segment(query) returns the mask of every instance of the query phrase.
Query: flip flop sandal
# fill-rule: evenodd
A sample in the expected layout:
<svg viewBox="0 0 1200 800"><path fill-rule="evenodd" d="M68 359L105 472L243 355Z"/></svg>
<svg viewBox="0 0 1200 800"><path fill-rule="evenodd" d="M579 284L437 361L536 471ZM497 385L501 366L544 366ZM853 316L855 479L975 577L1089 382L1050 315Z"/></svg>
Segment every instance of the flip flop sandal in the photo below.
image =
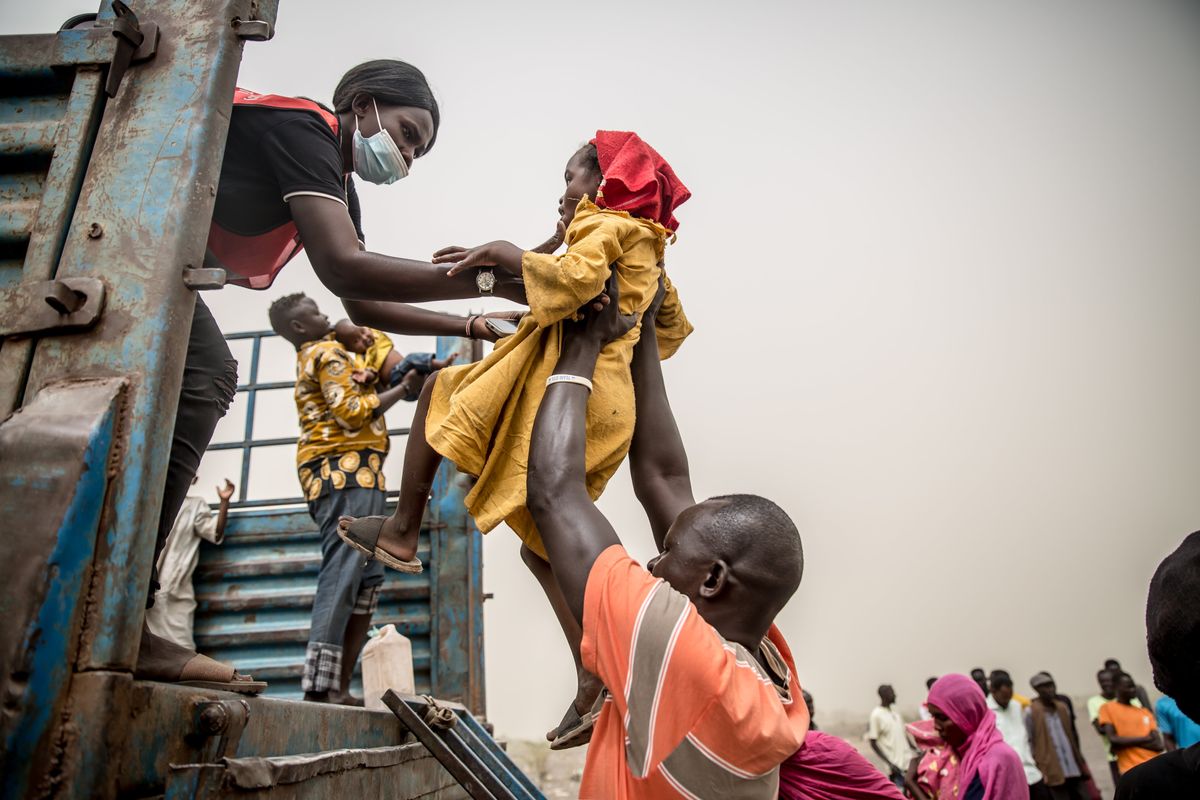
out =
<svg viewBox="0 0 1200 800"><path fill-rule="evenodd" d="M355 519L344 527L340 523L337 530L339 537L348 545L371 558L377 559L386 566L401 572L413 574L423 572L423 565L417 557L407 561L403 561L393 556L386 551L376 546L383 524L389 518L381 516L368 516Z"/></svg>
<svg viewBox="0 0 1200 800"><path fill-rule="evenodd" d="M576 721L564 731L560 722L560 734L550 744L550 750L565 750L589 743L593 733L595 725L607 696L607 690L602 690L590 710L581 716L575 711L573 703L568 711L569 715L574 715Z"/></svg>
<svg viewBox="0 0 1200 800"><path fill-rule="evenodd" d="M198 654L185 663L176 682L181 685L198 688L227 691L250 695L258 695L267 688L267 683L262 681L254 681L251 676L238 674L232 666L218 662L206 656Z"/></svg>

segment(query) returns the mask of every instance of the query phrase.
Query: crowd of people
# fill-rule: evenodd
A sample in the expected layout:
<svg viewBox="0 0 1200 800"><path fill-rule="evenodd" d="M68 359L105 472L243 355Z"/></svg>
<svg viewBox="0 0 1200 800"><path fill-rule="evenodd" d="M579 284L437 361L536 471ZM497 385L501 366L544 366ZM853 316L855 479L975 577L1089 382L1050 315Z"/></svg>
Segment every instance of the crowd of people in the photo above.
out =
<svg viewBox="0 0 1200 800"><path fill-rule="evenodd" d="M814 728L788 643L773 622L800 585L805 560L798 530L783 508L758 495L729 494L698 502L660 367L692 331L663 263L679 226L674 212L691 195L664 158L634 132L599 131L566 162L555 234L530 250L503 241L439 250L428 263L368 252L350 173L375 184L395 184L435 145L441 119L424 74L404 61L380 60L353 67L338 83L331 109L312 100L236 91L205 262L225 270L234 284L262 290L303 247L318 278L342 300L352 320L335 326L304 294L281 297L270 308L271 325L297 349L298 479L321 534L323 556L302 682L310 701L352 702L347 685L378 598L383 566L418 573L417 535L435 469L444 457L475 480L466 507L484 532L504 522L520 536L522 557L544 591L576 663L577 688L561 721L547 735L555 748L590 743L580 793L587 798L734 797L818 800L915 797L1012 800L1044 788L1053 797L1076 797L1090 774L1079 749L1073 709L1044 672L1035 677L1028 712L1017 712L1009 676L945 675L930 684L927 723L912 734L925 753L915 760L890 687L884 687L868 733L889 774L877 770L849 744ZM149 605L163 603L166 543L213 429L233 398L237 368L211 315L197 298L170 458ZM1152 587L1146 620L1156 683L1192 719L1199 717L1196 603L1200 585L1200 533L1163 563ZM1158 756L1162 747L1149 708L1132 705L1132 682L1110 670L1112 698L1098 705L1095 723L1117 759L1120 798L1197 797L1199 745ZM167 637L148 621L138 658L137 676L256 693L262 684ZM626 456L659 553L644 567L633 561L595 501ZM465 336L498 343L480 363L459 365L396 352L384 332ZM400 400L416 401L396 510L385 514L386 409ZM458 317L407 304L496 294L528 307L526 312ZM1025 731L1027 758L1007 739Z"/></svg>
<svg viewBox="0 0 1200 800"><path fill-rule="evenodd" d="M866 738L892 782L914 798L954 798L964 796L959 776L962 760L958 748L951 746L957 731L973 732L985 723L989 710L1000 738L1018 757L1028 796L1033 800L1094 800L1101 796L1090 766L1083 754L1076 709L1070 697L1059 692L1053 675L1042 670L1029 679L1032 698L1016 692L1011 675L1006 670L974 668L965 682L960 675L927 680L928 698L919 708L920 719L906 724L897 709L895 692L889 684L878 687L880 703L870 714ZM1097 674L1098 691L1086 700L1086 723L1101 739L1114 786L1120 784L1121 776L1161 754L1187 749L1200 742L1200 725L1181 711L1175 698L1165 694L1152 706L1146 691L1111 658ZM1024 796L1017 788L1011 796Z"/></svg>

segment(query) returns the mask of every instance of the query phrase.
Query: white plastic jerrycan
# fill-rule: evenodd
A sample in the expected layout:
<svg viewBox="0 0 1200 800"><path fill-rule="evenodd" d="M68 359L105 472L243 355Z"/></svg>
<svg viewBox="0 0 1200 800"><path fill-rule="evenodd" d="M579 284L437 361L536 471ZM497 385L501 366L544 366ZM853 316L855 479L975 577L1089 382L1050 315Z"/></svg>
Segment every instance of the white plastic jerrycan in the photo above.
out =
<svg viewBox="0 0 1200 800"><path fill-rule="evenodd" d="M389 688L401 694L415 694L415 687L411 640L396 631L394 624L386 624L365 644L362 653L362 672L365 708L375 710L389 710L382 700L382 696Z"/></svg>

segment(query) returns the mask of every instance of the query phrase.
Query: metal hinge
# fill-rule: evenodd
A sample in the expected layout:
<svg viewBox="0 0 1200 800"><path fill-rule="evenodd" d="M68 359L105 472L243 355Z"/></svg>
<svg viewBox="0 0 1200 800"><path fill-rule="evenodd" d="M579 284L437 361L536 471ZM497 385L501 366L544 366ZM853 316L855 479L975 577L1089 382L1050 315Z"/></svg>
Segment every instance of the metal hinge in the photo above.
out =
<svg viewBox="0 0 1200 800"><path fill-rule="evenodd" d="M60 29L60 37L53 60L57 64L109 63L105 91L107 97L115 97L129 65L153 58L156 54L161 32L154 22L139 22L135 13L121 0L112 0L113 19L100 21L95 13L77 15L66 21Z"/></svg>
<svg viewBox="0 0 1200 800"><path fill-rule="evenodd" d="M184 284L191 290L215 290L223 288L227 281L227 275L225 270L221 268L189 268L184 268L183 277Z"/></svg>
<svg viewBox="0 0 1200 800"><path fill-rule="evenodd" d="M112 33L117 40L116 48L109 66L105 91L109 97L115 97L125 73L132 62L151 58L156 52L159 34L157 26L152 23L146 23L144 31L133 11L120 0L112 0L112 9L115 15Z"/></svg>
<svg viewBox="0 0 1200 800"><path fill-rule="evenodd" d="M105 285L97 278L73 277L56 280L20 284L0 291L0 336L27 335L53 330L59 332L82 330L92 327L102 314L105 298Z"/></svg>

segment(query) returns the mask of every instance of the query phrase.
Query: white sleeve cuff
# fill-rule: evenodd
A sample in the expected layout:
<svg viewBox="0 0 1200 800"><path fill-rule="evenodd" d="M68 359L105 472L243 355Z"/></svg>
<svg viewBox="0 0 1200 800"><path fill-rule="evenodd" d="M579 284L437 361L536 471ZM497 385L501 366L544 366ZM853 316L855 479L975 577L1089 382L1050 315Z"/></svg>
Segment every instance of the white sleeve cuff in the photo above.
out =
<svg viewBox="0 0 1200 800"><path fill-rule="evenodd" d="M346 201L341 198L321 192L311 191L295 191L284 195L282 199L286 202L292 198L298 196L312 196L328 198L336 201L346 207Z"/></svg>

